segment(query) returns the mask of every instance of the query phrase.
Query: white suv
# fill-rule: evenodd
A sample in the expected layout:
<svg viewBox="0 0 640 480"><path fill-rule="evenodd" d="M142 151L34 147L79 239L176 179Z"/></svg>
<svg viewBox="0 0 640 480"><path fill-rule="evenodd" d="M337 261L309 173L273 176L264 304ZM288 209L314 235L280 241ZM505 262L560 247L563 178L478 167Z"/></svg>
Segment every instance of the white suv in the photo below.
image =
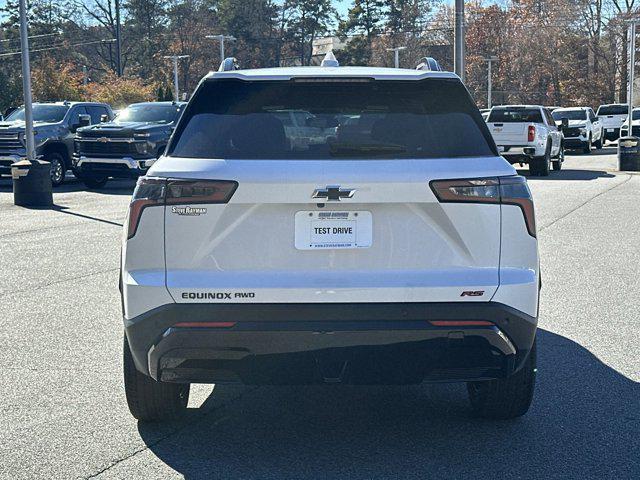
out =
<svg viewBox="0 0 640 480"><path fill-rule="evenodd" d="M451 381L467 382L472 408L480 417L509 418L525 414L531 402L535 376L535 338L538 312L539 266L533 204L526 181L501 157L480 114L460 79L452 73L363 67L299 67L216 72L204 77L183 113L165 153L138 182L130 207L123 244L121 279L125 326L124 367L126 393L131 413L140 420L166 419L186 409L190 383L301 384L398 384ZM304 112L305 122L314 127L314 135L283 125L288 112Z"/></svg>

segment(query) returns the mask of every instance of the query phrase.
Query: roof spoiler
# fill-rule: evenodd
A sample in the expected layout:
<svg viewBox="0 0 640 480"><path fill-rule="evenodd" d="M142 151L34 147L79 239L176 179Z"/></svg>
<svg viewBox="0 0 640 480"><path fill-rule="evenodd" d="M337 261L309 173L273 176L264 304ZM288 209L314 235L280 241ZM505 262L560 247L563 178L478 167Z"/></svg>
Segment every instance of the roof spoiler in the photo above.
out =
<svg viewBox="0 0 640 480"><path fill-rule="evenodd" d="M416 70L433 71L443 71L438 62L432 57L423 57L420 61L420 63L416 66Z"/></svg>
<svg viewBox="0 0 640 480"><path fill-rule="evenodd" d="M235 70L239 70L240 66L236 58L234 57L227 57L222 61L218 70L218 72L230 71Z"/></svg>

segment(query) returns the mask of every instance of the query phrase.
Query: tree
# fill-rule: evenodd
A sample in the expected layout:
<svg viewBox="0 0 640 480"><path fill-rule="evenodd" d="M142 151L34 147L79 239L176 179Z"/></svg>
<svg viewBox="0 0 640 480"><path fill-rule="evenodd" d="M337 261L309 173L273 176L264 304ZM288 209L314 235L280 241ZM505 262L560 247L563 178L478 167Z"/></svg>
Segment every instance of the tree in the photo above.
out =
<svg viewBox="0 0 640 480"><path fill-rule="evenodd" d="M332 5L332 0L293 0L288 4L293 11L293 17L290 23L290 31L294 40L297 44L301 65L309 65L313 54L313 44L317 36L328 32L332 21L336 15L336 12Z"/></svg>
<svg viewBox="0 0 640 480"><path fill-rule="evenodd" d="M101 82L96 82L88 84L86 91L86 97L93 101L104 102L109 104L115 108L121 108L133 103L147 101L152 101L154 97L154 85L146 85L138 78L124 77L119 77L110 72L104 76Z"/></svg>

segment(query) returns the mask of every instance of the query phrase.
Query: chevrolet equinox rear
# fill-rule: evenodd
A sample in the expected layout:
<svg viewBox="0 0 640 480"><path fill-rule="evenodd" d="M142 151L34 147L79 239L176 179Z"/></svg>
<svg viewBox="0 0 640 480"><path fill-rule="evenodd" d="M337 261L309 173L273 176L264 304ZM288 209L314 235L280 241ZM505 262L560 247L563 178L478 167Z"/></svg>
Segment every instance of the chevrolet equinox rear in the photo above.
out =
<svg viewBox="0 0 640 480"><path fill-rule="evenodd" d="M423 382L467 382L472 412L484 418L511 418L525 414L532 400L536 367L535 338L538 312L539 266L533 205L527 183L499 154L483 119L459 77L446 72L359 67L299 67L224 71L209 74L200 83L176 127L164 156L138 181L130 206L123 246L121 280L124 314L124 378L129 409L139 420L163 420L185 411L191 383L238 383L258 385L345 384L415 384Z"/></svg>

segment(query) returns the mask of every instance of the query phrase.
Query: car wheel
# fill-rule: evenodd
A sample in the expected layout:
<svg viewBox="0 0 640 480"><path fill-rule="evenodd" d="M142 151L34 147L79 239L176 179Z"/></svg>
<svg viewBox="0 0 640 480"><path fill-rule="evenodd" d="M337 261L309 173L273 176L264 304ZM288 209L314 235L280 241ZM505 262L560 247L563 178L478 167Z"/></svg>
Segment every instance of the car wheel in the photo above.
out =
<svg viewBox="0 0 640 480"><path fill-rule="evenodd" d="M50 163L50 174L52 185L55 187L59 186L63 184L65 180L66 170L66 164L62 155L58 153L50 153L44 159Z"/></svg>
<svg viewBox="0 0 640 480"><path fill-rule="evenodd" d="M558 171L560 171L562 167L563 161L564 163L564 146L562 145L561 144L559 152L555 160L552 162L553 170Z"/></svg>
<svg viewBox="0 0 640 480"><path fill-rule="evenodd" d="M588 154L591 152L592 142L591 136L590 136L587 141L583 143L583 149L582 149L584 154Z"/></svg>
<svg viewBox="0 0 640 480"><path fill-rule="evenodd" d="M123 360L125 393L130 412L135 418L141 421L158 421L171 419L177 417L186 410L189 396L190 384L179 384L158 382L146 375L138 371L134 363L127 339L125 334L123 345Z"/></svg>
<svg viewBox="0 0 640 480"><path fill-rule="evenodd" d="M108 177L87 177L81 176L80 178L86 187L90 189L99 189L104 187L108 181Z"/></svg>
<svg viewBox="0 0 640 480"><path fill-rule="evenodd" d="M487 381L471 382L467 383L469 398L474 415L482 418L499 419L511 419L524 415L528 410L532 402L534 392L536 373L536 343L535 339L531 350L521 369L507 378Z"/></svg>

